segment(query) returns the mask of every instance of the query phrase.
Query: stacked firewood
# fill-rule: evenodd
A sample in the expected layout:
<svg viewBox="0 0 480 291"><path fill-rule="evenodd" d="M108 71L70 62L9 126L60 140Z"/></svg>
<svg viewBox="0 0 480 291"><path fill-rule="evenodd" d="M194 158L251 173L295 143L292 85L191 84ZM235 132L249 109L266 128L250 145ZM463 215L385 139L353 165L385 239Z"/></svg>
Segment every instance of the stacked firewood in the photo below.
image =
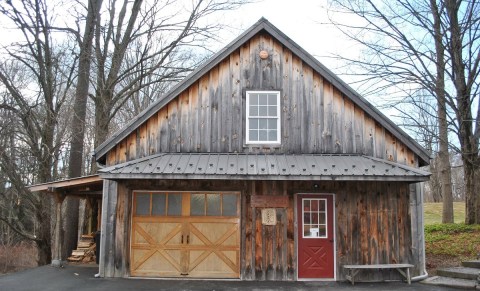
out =
<svg viewBox="0 0 480 291"><path fill-rule="evenodd" d="M72 255L66 259L69 261L72 262L80 262L87 263L93 261L95 261L95 253L96 245L94 242L94 236L95 235L92 234L88 235L82 235L77 245L77 249L72 251Z"/></svg>

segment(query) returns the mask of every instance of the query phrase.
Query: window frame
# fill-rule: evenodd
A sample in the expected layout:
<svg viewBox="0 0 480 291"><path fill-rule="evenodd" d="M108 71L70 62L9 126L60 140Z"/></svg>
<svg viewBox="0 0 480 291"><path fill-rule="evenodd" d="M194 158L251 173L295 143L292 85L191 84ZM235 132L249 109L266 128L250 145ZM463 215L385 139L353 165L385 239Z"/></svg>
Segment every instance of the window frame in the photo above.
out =
<svg viewBox="0 0 480 291"><path fill-rule="evenodd" d="M281 97L280 99L281 91L279 90L248 90L245 92L246 106L245 131L245 143L248 145L253 145L257 144L268 145L268 144L277 145L281 144ZM277 139L274 141L258 141L260 140L254 141L250 140L250 118L269 119L276 118L277 132ZM277 102L276 115L275 117L271 117L251 116L250 113L250 94L275 94Z"/></svg>

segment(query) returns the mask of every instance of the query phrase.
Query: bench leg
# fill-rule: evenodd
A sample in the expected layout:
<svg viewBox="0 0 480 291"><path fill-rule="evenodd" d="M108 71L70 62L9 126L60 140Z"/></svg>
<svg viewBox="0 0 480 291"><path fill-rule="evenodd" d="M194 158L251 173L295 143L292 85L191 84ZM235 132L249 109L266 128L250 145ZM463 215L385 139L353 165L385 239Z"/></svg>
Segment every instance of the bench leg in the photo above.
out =
<svg viewBox="0 0 480 291"><path fill-rule="evenodd" d="M358 274L359 270L349 269L346 275L346 279L350 281L353 286L355 282L355 281L354 277Z"/></svg>
<svg viewBox="0 0 480 291"><path fill-rule="evenodd" d="M406 278L408 284L410 285L411 283L410 271L408 270L411 269L407 267L406 269L405 267L406 271L405 273L401 268L397 268L397 270L402 276Z"/></svg>

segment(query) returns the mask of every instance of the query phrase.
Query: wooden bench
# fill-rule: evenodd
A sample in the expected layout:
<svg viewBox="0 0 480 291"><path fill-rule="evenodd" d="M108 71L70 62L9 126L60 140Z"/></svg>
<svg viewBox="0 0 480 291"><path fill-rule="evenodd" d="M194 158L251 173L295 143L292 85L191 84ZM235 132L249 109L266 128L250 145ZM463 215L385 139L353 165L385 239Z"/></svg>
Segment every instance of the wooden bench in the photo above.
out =
<svg viewBox="0 0 480 291"><path fill-rule="evenodd" d="M344 265L343 267L346 272L347 270L346 279L349 280L353 286L355 281L355 277L361 270L382 269L396 269L402 276L406 278L408 284L411 284L410 268L415 267L410 264L374 264L370 265Z"/></svg>

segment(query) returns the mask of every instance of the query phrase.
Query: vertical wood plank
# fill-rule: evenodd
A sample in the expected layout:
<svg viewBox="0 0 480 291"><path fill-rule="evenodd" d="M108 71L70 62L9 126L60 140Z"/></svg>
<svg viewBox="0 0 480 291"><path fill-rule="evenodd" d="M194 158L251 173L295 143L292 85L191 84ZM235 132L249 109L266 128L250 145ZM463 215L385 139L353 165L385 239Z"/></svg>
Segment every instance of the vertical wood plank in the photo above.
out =
<svg viewBox="0 0 480 291"><path fill-rule="evenodd" d="M230 140L232 129L232 99L230 93L232 89L231 83L229 58L228 58L219 65L219 82L218 93L219 99L218 103L219 111L218 131L219 149L220 152L231 152L231 144Z"/></svg>
<svg viewBox="0 0 480 291"><path fill-rule="evenodd" d="M252 281L257 279L256 272L257 267L256 258L256 235L257 231L256 224L256 209L252 207L251 209L252 215L251 213L252 218L251 235L252 236L251 241L251 270L252 272L251 277ZM251 196L256 195L255 185L255 181L251 181Z"/></svg>
<svg viewBox="0 0 480 291"><path fill-rule="evenodd" d="M241 203L241 222L240 220L241 228L241 237L240 246L245 246L240 253L241 260L240 269L240 279L243 280L249 279L247 277L247 267L248 269L247 260L247 256L249 255L248 251L247 228L247 219L248 221L247 213L247 209L250 207L247 203L247 199L248 191L249 190L245 191L248 187L246 182L244 181L243 190L240 195Z"/></svg>
<svg viewBox="0 0 480 291"><path fill-rule="evenodd" d="M283 79L282 88L283 92L282 101L282 115L281 126L283 134L281 148L282 148L282 152L286 153L290 152L292 141L295 136L295 132L293 128L292 113L293 94L291 81L292 77L292 54L290 50L284 48L282 61L283 75Z"/></svg>
<svg viewBox="0 0 480 291"><path fill-rule="evenodd" d="M344 98L344 116L343 141L343 145L344 153L354 153L356 152L355 148L354 119L355 118L354 105L348 98Z"/></svg>
<svg viewBox="0 0 480 291"><path fill-rule="evenodd" d="M148 136L147 143L147 155L152 155L157 153L157 149L158 147L157 143L158 139L158 114L154 114L147 122L147 138Z"/></svg>
<svg viewBox="0 0 480 291"><path fill-rule="evenodd" d="M198 91L198 82L195 82L189 89L189 102L190 108L189 117L191 141L190 152L200 152L201 147L200 128L201 121L200 118L200 103Z"/></svg>
<svg viewBox="0 0 480 291"><path fill-rule="evenodd" d="M168 114L168 105L161 110L160 111L158 115L159 129L159 152L168 152L169 150L170 139L169 128L169 120L170 118Z"/></svg>
<svg viewBox="0 0 480 291"><path fill-rule="evenodd" d="M344 103L342 94L334 87L333 102L333 119L332 140L334 144L333 149L334 153L343 153L343 139L344 135L343 133L344 113L343 111L344 107Z"/></svg>
<svg viewBox="0 0 480 291"><path fill-rule="evenodd" d="M393 135L386 131L385 132L385 159L389 160L390 161L394 161L394 163L397 159L396 154L396 141Z"/></svg>
<svg viewBox="0 0 480 291"><path fill-rule="evenodd" d="M322 153L322 142L323 122L323 80L321 76L315 72L313 72L313 96L312 105L314 126L308 134L314 136L314 148L313 153Z"/></svg>
<svg viewBox="0 0 480 291"><path fill-rule="evenodd" d="M202 106L201 109L201 134L202 142L201 140L202 148L202 152L211 152L211 108L209 92L209 75L204 75L199 82L199 98L201 101Z"/></svg>
<svg viewBox="0 0 480 291"><path fill-rule="evenodd" d="M118 184L117 190L118 192L117 196L116 219L115 237L114 244L115 244L114 251L114 277L123 277L126 275L127 271L126 261L128 257L127 254L127 245L128 237L125 236L128 228L128 224L127 223L128 219L127 215L128 211L128 190L122 184Z"/></svg>
<svg viewBox="0 0 480 291"><path fill-rule="evenodd" d="M385 159L385 129L379 123L375 122L375 149L374 156L383 159Z"/></svg>
<svg viewBox="0 0 480 291"><path fill-rule="evenodd" d="M364 128L365 120L364 111L358 107L354 105L354 131L355 149L355 153L359 154L363 154L366 153L365 143L365 139L364 136L365 132Z"/></svg>
<svg viewBox="0 0 480 291"><path fill-rule="evenodd" d="M363 154L370 156L374 156L375 150L375 122L370 116L366 115L365 114L364 125L364 150Z"/></svg>
<svg viewBox="0 0 480 291"><path fill-rule="evenodd" d="M178 129L179 133L178 134L178 142L179 146L177 147L180 152L191 152L191 135L190 114L191 116L189 95L188 90L181 93L178 98L178 117L179 115L178 122L179 127Z"/></svg>
<svg viewBox="0 0 480 291"><path fill-rule="evenodd" d="M126 160L128 161L132 160L136 158L137 148L137 131L132 132L127 138L127 155Z"/></svg>
<svg viewBox="0 0 480 291"><path fill-rule="evenodd" d="M145 157L148 153L147 142L148 136L148 132L147 123L145 123L141 125L138 132L139 134L139 144L137 158Z"/></svg>
<svg viewBox="0 0 480 291"><path fill-rule="evenodd" d="M99 268L100 276L105 277L113 277L115 273L114 270L115 259L114 255L115 251L116 217L117 193L117 182L109 180L104 180L104 190L102 209L102 218L100 252L100 264Z"/></svg>
<svg viewBox="0 0 480 291"><path fill-rule="evenodd" d="M231 85L231 110L230 145L230 152L243 152L243 143L242 139L243 135L243 131L245 126L242 122L243 107L242 104L242 93L240 70L240 49L230 55L230 63Z"/></svg>
<svg viewBox="0 0 480 291"><path fill-rule="evenodd" d="M214 152L220 152L220 143L219 139L221 134L221 110L218 109L221 104L219 89L219 69L217 65L210 71L209 76L209 89L208 93L210 98L211 118L210 126L211 136L210 140L211 144L211 150Z"/></svg>
<svg viewBox="0 0 480 291"><path fill-rule="evenodd" d="M302 153L314 153L316 150L316 135L318 115L318 109L314 92L315 89L313 73L313 69L305 64L303 66L303 85L304 103L301 112L303 112L302 132L304 132L305 136L304 143L302 146Z"/></svg>
<svg viewBox="0 0 480 291"><path fill-rule="evenodd" d="M305 99L303 81L303 67L301 59L294 55L292 55L292 80L291 78L293 92L291 108L292 116L292 129L295 134L295 137L290 139L290 151L296 153L302 152L302 148L305 143L306 138L304 112L304 107Z"/></svg>
<svg viewBox="0 0 480 291"><path fill-rule="evenodd" d="M333 137L333 108L334 110L333 103L333 87L331 84L324 81L324 110L323 114L324 122L324 126L322 134L323 140L323 153L333 153L333 146L334 142Z"/></svg>
<svg viewBox="0 0 480 291"><path fill-rule="evenodd" d="M276 90L281 89L282 84L283 80L283 68L282 63L283 47L279 42L272 39L272 46L271 50L272 50L271 56L272 76L271 84L272 88Z"/></svg>

